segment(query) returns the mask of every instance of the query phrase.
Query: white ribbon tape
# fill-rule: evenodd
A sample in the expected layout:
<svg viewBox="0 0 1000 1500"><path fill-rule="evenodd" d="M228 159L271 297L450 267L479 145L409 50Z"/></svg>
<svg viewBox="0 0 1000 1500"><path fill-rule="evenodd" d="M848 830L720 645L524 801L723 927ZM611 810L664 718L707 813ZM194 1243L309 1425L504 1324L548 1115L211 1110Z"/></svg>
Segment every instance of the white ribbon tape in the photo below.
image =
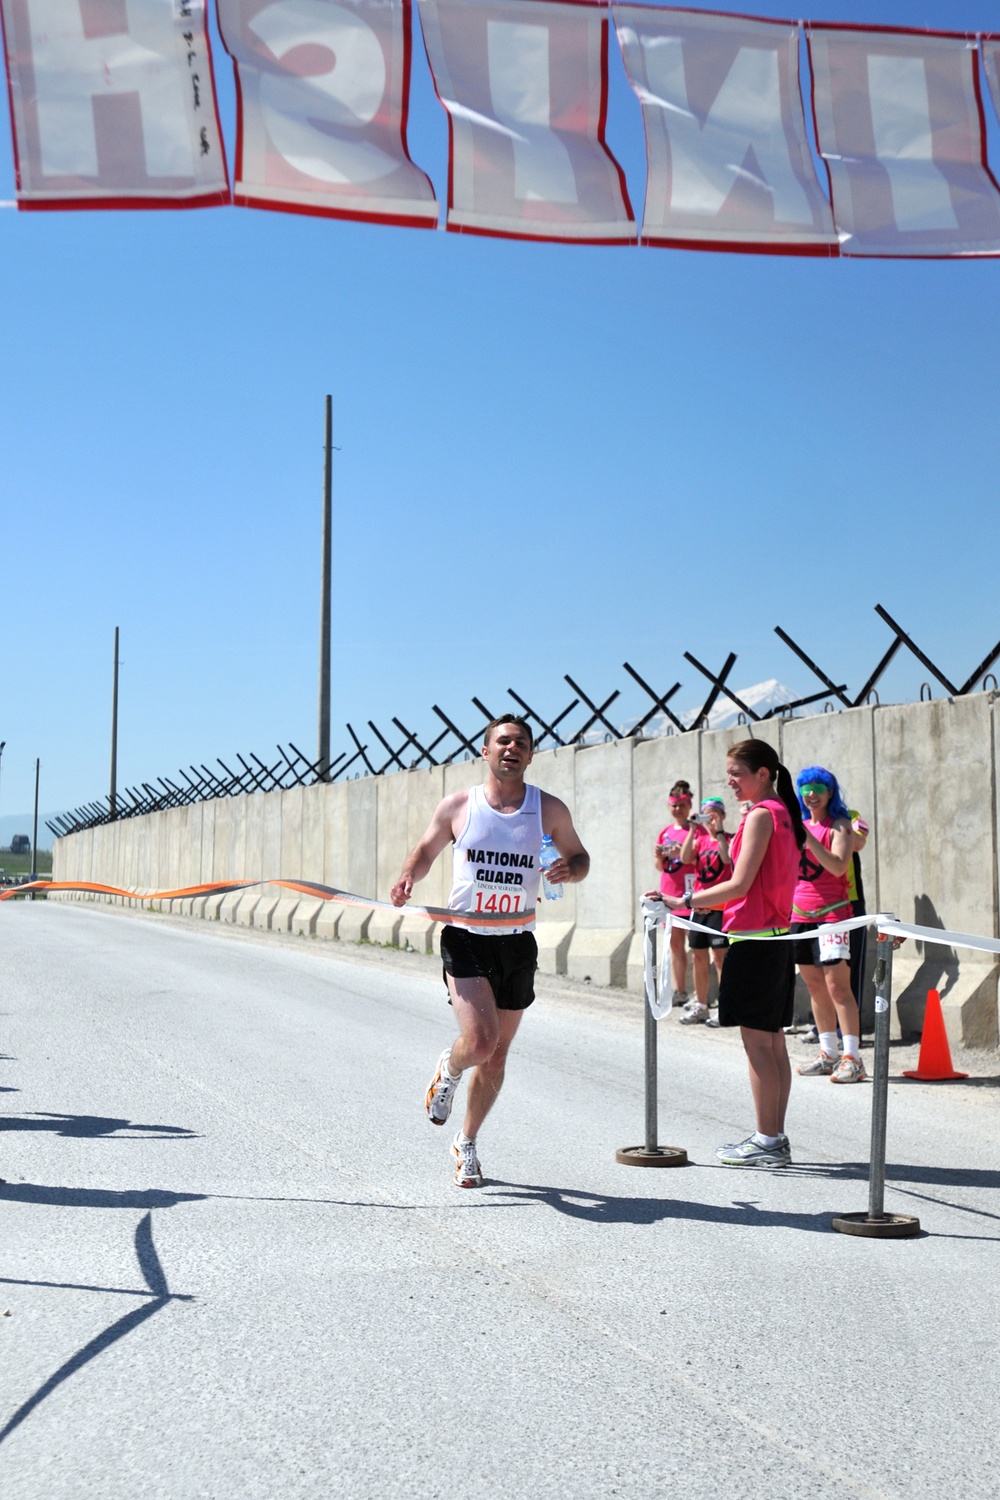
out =
<svg viewBox="0 0 1000 1500"><path fill-rule="evenodd" d="M646 1001L654 1018L660 1021L672 1012L672 985L670 973L670 936L674 918L672 913L661 902L644 898L642 904L644 928L644 989ZM662 934L662 952L658 975L655 968L653 957L653 934L659 928ZM666 996L665 1001L660 1001L658 996Z"/></svg>
<svg viewBox="0 0 1000 1500"><path fill-rule="evenodd" d="M654 1017L658 1020L668 1016L672 1010L670 967L670 933L674 926L689 931L705 932L704 926L672 913L659 899L646 897L642 901L644 932L644 985L647 1002ZM802 932L760 935L747 940L758 942L776 942L805 940L837 932L846 932L874 925L879 934L914 938L919 941L957 948L965 948L1000 955L1000 940L901 922L893 913L878 913L854 917L833 923L825 923ZM663 933L663 951L659 976L655 976L652 955L652 932L658 926ZM668 996L665 1004L658 1000L657 993Z"/></svg>
<svg viewBox="0 0 1000 1500"><path fill-rule="evenodd" d="M947 946L968 948L1000 955L1000 940L964 933L915 925L902 922L892 913L876 913L847 919L834 923L826 923L800 932L754 936L753 941L793 941L809 939L823 933L839 931L846 932L868 926L876 926L878 931L891 935L898 935ZM704 931L704 927L673 914L673 924L687 930Z"/></svg>

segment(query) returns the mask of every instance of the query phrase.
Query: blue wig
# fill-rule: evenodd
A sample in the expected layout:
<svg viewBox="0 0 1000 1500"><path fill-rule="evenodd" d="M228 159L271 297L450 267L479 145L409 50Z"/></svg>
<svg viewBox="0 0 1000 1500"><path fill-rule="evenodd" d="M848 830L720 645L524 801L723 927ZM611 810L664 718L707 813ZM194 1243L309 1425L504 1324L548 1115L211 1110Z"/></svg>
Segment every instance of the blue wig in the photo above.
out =
<svg viewBox="0 0 1000 1500"><path fill-rule="evenodd" d="M831 790L831 798L826 811L831 818L850 818L849 810L843 799L837 779L833 773L821 766L811 766L800 771L796 779L796 790L799 795L798 799L804 820L808 820L811 816L798 789L805 783L822 783Z"/></svg>

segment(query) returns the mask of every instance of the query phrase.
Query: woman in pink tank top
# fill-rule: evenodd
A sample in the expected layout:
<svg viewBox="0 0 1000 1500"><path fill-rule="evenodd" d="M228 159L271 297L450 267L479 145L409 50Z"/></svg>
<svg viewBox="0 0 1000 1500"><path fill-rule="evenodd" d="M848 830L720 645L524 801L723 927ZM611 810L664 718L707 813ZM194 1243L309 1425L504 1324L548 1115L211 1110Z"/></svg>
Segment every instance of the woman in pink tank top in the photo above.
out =
<svg viewBox="0 0 1000 1500"><path fill-rule="evenodd" d="M821 766L809 766L801 771L795 781L807 835L793 902L793 933L826 928L853 915L847 881L858 839L834 773ZM862 1083L867 1076L860 1054L860 1026L858 1006L851 985L849 933L821 932L818 937L801 939L793 945L794 957L809 992L820 1044L818 1057L796 1069L802 1076L825 1076L835 1083ZM843 1042L843 1054L838 1056L838 1024Z"/></svg>
<svg viewBox="0 0 1000 1500"><path fill-rule="evenodd" d="M684 897L693 885L696 867L693 861L686 863L681 859L681 851L689 832L689 820L692 809L692 788L687 780L677 780L669 793L669 807L674 822L659 832L654 853L655 863L660 872L659 890L647 892L647 896ZM674 1005L683 1004L687 998L687 952L684 929L677 928L671 932L671 969ZM678 908L680 915L687 916L690 908L682 901Z"/></svg>
<svg viewBox="0 0 1000 1500"><path fill-rule="evenodd" d="M792 1021L795 974L790 943L762 940L788 933L801 848L805 840L800 809L790 775L768 742L750 739L731 747L726 764L728 784L738 799L751 805L731 845L733 876L705 891L695 892L688 904L696 910L725 903L723 929L731 942L719 989L719 1023L721 1027L739 1025L748 1063L757 1129L744 1140L720 1147L715 1155L727 1166L790 1166L791 1149L783 1128L792 1079L783 1028ZM680 904L666 897L667 906Z"/></svg>

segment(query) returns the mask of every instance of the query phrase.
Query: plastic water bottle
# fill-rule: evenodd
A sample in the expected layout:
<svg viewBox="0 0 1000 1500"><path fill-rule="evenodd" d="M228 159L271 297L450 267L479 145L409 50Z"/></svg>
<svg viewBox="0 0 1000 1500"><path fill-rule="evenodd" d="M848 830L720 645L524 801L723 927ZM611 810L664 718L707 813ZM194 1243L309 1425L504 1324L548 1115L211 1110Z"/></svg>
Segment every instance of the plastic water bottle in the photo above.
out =
<svg viewBox="0 0 1000 1500"><path fill-rule="evenodd" d="M544 873L561 858L550 836L545 836L542 841L542 845L538 860L539 866L543 873L543 889L545 897L550 900L559 899L563 896L562 885L551 883Z"/></svg>

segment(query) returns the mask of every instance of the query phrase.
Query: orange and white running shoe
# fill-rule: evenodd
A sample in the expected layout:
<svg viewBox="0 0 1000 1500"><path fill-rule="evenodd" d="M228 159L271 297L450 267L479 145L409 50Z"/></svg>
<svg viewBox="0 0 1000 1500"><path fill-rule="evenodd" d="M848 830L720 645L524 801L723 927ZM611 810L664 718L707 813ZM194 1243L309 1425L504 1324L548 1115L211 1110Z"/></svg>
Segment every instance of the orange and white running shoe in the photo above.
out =
<svg viewBox="0 0 1000 1500"><path fill-rule="evenodd" d="M797 1065L796 1072L802 1076L829 1076L833 1074L838 1064L838 1059L821 1050L819 1054L811 1063Z"/></svg>
<svg viewBox="0 0 1000 1500"><path fill-rule="evenodd" d="M830 1075L830 1083L859 1083L867 1080L866 1070L861 1058L844 1052L836 1067Z"/></svg>
<svg viewBox="0 0 1000 1500"><path fill-rule="evenodd" d="M454 1178L455 1185L464 1188L474 1188L482 1186L483 1179L475 1142L461 1139L461 1132L459 1132L450 1148L456 1163Z"/></svg>
<svg viewBox="0 0 1000 1500"><path fill-rule="evenodd" d="M444 1050L440 1056L435 1074L428 1088L425 1099L425 1107L427 1115L432 1124L441 1126L446 1122L450 1114L456 1091L461 1080L461 1075L453 1077L449 1070L451 1047Z"/></svg>

